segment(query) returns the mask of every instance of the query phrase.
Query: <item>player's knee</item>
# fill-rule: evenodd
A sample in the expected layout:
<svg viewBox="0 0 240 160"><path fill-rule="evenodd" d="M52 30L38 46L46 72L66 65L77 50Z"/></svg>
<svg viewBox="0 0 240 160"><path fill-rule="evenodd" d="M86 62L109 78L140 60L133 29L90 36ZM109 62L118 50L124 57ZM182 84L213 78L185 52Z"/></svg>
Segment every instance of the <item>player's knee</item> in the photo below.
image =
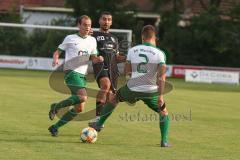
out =
<svg viewBox="0 0 240 160"><path fill-rule="evenodd" d="M108 89L103 89L101 88L98 93L98 97L102 97L106 96L109 91Z"/></svg>
<svg viewBox="0 0 240 160"><path fill-rule="evenodd" d="M106 91L110 90L111 84L109 78L105 77L103 77L100 81L100 86L101 90L105 90Z"/></svg>
<svg viewBox="0 0 240 160"><path fill-rule="evenodd" d="M79 98L81 102L86 102L88 98L87 97L87 96L78 95Z"/></svg>
<svg viewBox="0 0 240 160"><path fill-rule="evenodd" d="M106 83L101 85L101 90L107 91L110 90L110 83Z"/></svg>

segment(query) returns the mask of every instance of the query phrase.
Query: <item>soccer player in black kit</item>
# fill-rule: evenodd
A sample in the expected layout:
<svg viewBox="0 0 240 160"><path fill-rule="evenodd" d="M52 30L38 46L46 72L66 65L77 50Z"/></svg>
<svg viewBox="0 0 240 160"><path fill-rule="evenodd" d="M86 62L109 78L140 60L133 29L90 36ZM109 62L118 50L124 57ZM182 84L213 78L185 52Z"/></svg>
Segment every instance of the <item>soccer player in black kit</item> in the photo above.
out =
<svg viewBox="0 0 240 160"><path fill-rule="evenodd" d="M119 74L117 63L124 62L126 58L125 56L119 54L118 46L118 41L117 37L110 33L109 34L109 30L112 24L112 14L109 12L102 12L99 19L100 28L99 31L95 31L92 36L96 38L97 42L97 48L99 52L99 56L103 56L105 62L101 63L93 64L93 68L96 80L100 89L97 95L96 100L96 121L100 118L100 114L102 109L104 105L108 99L108 94L111 93L115 93L115 92L117 88L117 81Z"/></svg>

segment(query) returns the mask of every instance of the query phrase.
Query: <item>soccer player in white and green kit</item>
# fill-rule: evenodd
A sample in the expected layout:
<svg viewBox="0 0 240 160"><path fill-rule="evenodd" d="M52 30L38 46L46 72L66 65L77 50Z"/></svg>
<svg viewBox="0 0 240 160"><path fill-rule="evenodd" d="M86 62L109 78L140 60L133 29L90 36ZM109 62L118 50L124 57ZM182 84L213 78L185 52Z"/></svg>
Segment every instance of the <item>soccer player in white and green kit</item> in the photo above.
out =
<svg viewBox="0 0 240 160"><path fill-rule="evenodd" d="M103 62L103 57L97 55L98 53L97 48L97 44L95 38L89 35L91 27L91 20L89 16L84 15L78 18L77 23L79 29L79 33L66 36L63 42L58 46L58 50L54 53L53 58L53 66L58 65L59 55L63 52L65 52L64 73L65 71L65 83L71 91L72 95L68 98L58 103L53 103L50 108L49 115L49 119L53 120L59 109L70 106L74 105L74 108L65 113L58 122L48 128L48 129L52 136L57 136L59 128L67 123L73 119L77 114L83 110L85 102L87 99L86 88L85 90L86 82L86 78L85 76L87 72L88 66L88 61L89 59L93 61L93 63Z"/></svg>
<svg viewBox="0 0 240 160"><path fill-rule="evenodd" d="M166 70L166 58L164 52L157 48L156 47L156 32L154 26L148 25L143 27L141 35L143 43L130 49L127 56L127 62L125 67L125 71L128 75L129 72L131 77L128 81L126 85L122 87L117 91L116 95L112 95L110 102L105 105L104 106L102 111L100 120L94 124L90 125L98 131L102 130L102 126L106 120L110 115L114 109L118 102L127 102L134 103L141 100L151 109L159 114L159 124L161 136L161 147L169 147L168 138L168 133L169 119L168 114L163 97L164 88L166 76L165 72Z"/></svg>

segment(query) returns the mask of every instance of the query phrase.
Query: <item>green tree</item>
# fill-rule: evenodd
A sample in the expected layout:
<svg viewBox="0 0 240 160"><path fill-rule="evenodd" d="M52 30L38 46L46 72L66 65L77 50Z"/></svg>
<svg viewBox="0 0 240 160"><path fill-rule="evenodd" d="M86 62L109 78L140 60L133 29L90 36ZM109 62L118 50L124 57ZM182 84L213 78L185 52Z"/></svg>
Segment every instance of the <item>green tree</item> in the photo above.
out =
<svg viewBox="0 0 240 160"><path fill-rule="evenodd" d="M3 27L0 27L0 53L6 55L27 55L29 54L28 49L28 40L26 35L26 31L22 28ZM13 10L8 13L2 14L0 14L0 20L1 22L16 23L20 23L21 17Z"/></svg>
<svg viewBox="0 0 240 160"><path fill-rule="evenodd" d="M69 6L75 9L74 10L73 16L76 17L80 16L85 14L90 16L92 20L93 26L93 27L97 27L99 26L98 21L100 13L104 11L108 11L112 13L114 22L112 27L115 28L133 28L133 22L135 22L134 13L134 6L132 3L127 5L124 5L124 0L103 0L99 1L91 0L86 1L84 0L66 0L66 6Z"/></svg>
<svg viewBox="0 0 240 160"><path fill-rule="evenodd" d="M200 2L200 3L203 9L204 8L206 10L210 9L209 8L214 6L215 7L219 7L222 1L223 0L210 0L206 1L202 0L194 0L196 1Z"/></svg>
<svg viewBox="0 0 240 160"><path fill-rule="evenodd" d="M180 21L180 16L176 14L170 14L167 16L163 16L162 27L164 28L163 37L160 42L162 46L170 49L172 54L171 57L171 62L175 64L200 65L216 66L239 67L240 51L240 35L239 31L240 27L239 20L240 7L238 6L233 9L228 16L229 16L229 20L224 20L220 17L221 13L216 6L212 6L205 10L198 16L193 17L190 22L190 25L185 27L178 27L176 22Z"/></svg>
<svg viewBox="0 0 240 160"><path fill-rule="evenodd" d="M183 0L152 0L153 4L154 2L154 6L153 10L156 12L158 12L163 13L167 11L167 12L171 11L172 12L178 12L178 13L182 11L184 7L184 3ZM170 6L172 7L169 7Z"/></svg>
<svg viewBox="0 0 240 160"><path fill-rule="evenodd" d="M161 22L159 28L159 34L160 46L168 50L168 63L178 64L197 65L222 66L235 67L239 67L240 51L240 34L239 30L240 24L239 25L240 19L240 7L238 6L234 7L231 11L223 13L219 8L223 0L196 0L192 2L195 3L200 2L200 4L204 9L202 13L197 16L193 17L190 21L190 25L183 27L178 27L178 22L182 20L180 15L184 12L183 1L171 0L164 0L160 1L154 0L156 8L154 8L156 12L160 13L161 17ZM221 17L222 14L229 16L229 20L223 20Z"/></svg>
<svg viewBox="0 0 240 160"><path fill-rule="evenodd" d="M93 25L92 26L96 28L100 27L99 26L98 20L101 12L106 11L110 11L113 15L113 23L112 28L119 29L131 29L133 30L133 34L138 35L133 37L139 37L140 31L142 27L143 23L140 21L138 22L135 15L135 5L131 3L130 4L126 4L124 0L103 0L99 1L91 0L86 1L84 0L66 0L66 5L75 9L74 10L73 16L76 17L80 16L85 14L91 17ZM134 41L139 42L141 38L135 38Z"/></svg>
<svg viewBox="0 0 240 160"><path fill-rule="evenodd" d="M63 41L64 37L69 34L73 34L77 32L78 31L67 31L59 30L41 29L34 29L28 36L29 40L29 44L31 47L31 56L44 57L52 57L53 53L57 48L59 44ZM66 25L66 22L68 22L68 25L73 26L75 26L75 24L70 21L69 21L66 19L58 19L60 20L55 20L50 23L53 25L58 25L62 26Z"/></svg>

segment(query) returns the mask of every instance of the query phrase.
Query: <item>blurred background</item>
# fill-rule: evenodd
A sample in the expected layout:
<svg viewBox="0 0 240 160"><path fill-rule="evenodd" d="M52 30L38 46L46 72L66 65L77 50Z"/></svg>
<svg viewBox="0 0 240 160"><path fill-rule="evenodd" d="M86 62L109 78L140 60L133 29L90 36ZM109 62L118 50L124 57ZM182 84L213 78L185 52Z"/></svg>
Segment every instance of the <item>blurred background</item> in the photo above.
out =
<svg viewBox="0 0 240 160"><path fill-rule="evenodd" d="M141 43L140 32L143 25L150 24L155 25L159 32L158 37L159 39L158 44L160 48L166 51L168 64L194 65L203 66L240 67L240 0L100 0L98 1L92 0L0 0L0 22L27 24L31 24L61 26L75 26L75 18L83 14L87 14L93 19L93 28L99 28L98 22L99 14L103 11L110 11L113 15L113 29L126 29L132 31L132 45ZM0 55L7 55L28 56L41 57L50 57L60 42L61 43L66 34L72 33L74 31L33 28L5 26L0 25Z"/></svg>
<svg viewBox="0 0 240 160"><path fill-rule="evenodd" d="M239 99L240 95L239 77L240 69L240 0L90 0L0 0L0 136L0 160L22 159L27 160L44 160L48 159L61 160L74 159L134 160L159 160L159 156L167 160L238 160L240 156L240 129L239 125L240 119ZM165 98L171 119L170 130L170 143L173 147L167 150L159 148L159 135L158 121L148 121L143 115L139 121L138 114L151 116L153 112L140 102L134 107L129 107L126 102L119 105L107 123L103 133L99 134L97 143L93 145L87 145L78 141L81 130L87 126L88 121L70 123L64 127L58 138L52 138L49 134L47 128L53 123L48 120L49 105L61 99L65 99L68 95L57 92L49 85L52 73L52 55L67 34L77 33L75 19L82 14L88 14L92 19L94 30L99 28L98 20L101 11L110 11L113 15L113 24L111 32L119 37L121 52L126 52L129 47L141 43L140 34L142 27L147 24L153 24L158 29L158 47L165 51L167 58L167 76L172 78L166 78L175 87ZM89 89L97 91L98 87L92 73L87 76ZM95 108L95 97L89 97L85 111ZM59 87L59 82L63 82L63 77L59 76L53 81L55 85ZM125 83L125 75L119 78L118 87ZM202 83L188 83L190 82L204 82Z"/></svg>

